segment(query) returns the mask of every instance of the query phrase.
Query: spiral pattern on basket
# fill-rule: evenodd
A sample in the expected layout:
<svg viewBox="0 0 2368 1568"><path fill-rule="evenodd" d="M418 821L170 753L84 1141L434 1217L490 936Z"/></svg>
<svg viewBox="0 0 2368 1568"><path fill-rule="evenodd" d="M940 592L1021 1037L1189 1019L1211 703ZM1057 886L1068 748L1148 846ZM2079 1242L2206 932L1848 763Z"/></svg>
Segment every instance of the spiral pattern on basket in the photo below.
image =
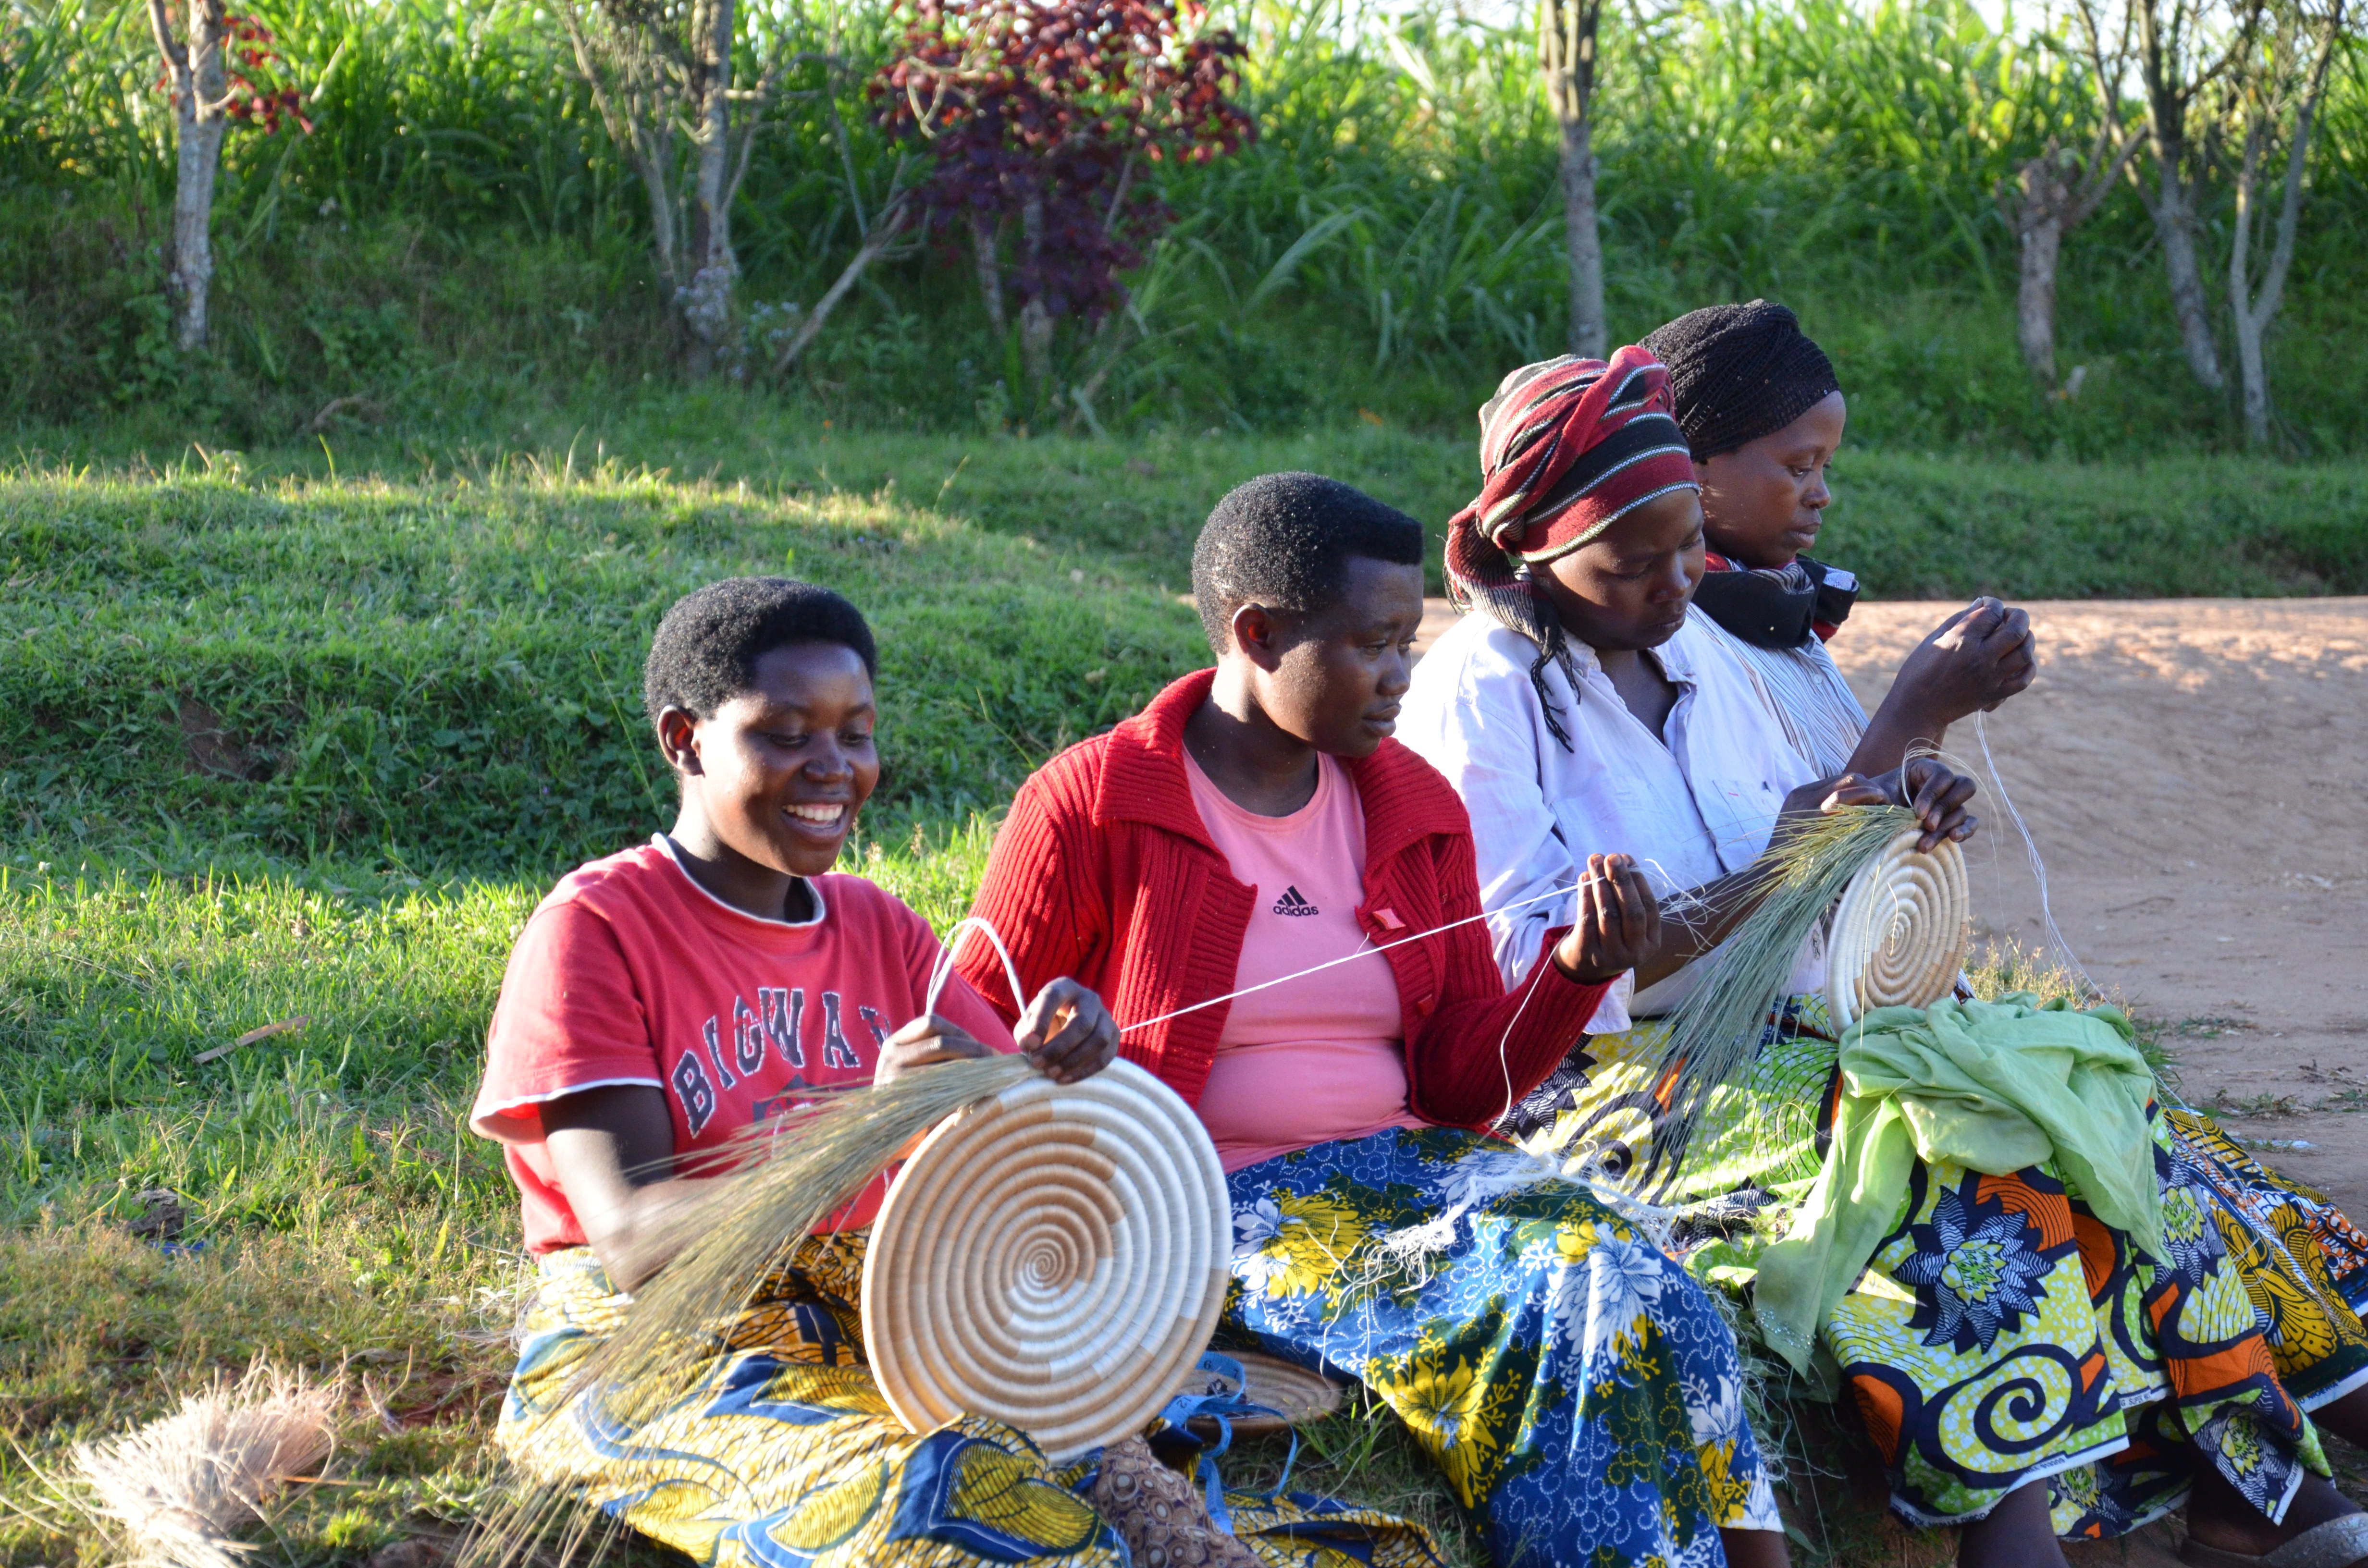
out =
<svg viewBox="0 0 2368 1568"><path fill-rule="evenodd" d="M1027 1432L1056 1463L1142 1430L1206 1347L1224 1300L1230 1211L1218 1155L1192 1108L1150 1074L1124 1060L1075 1085L1035 1076L939 1124L906 1162L876 1218L863 1275L863 1339L881 1390L901 1423L918 1433L965 1414L994 1417Z"/></svg>
<svg viewBox="0 0 2368 1568"><path fill-rule="evenodd" d="M1915 849L1921 829L1909 828L1896 835L1851 881L1836 911L1828 958L1828 1001L1836 1024L1845 1026L1873 1008L1893 1006L1926 1007L1948 994L1965 958L1970 941L1970 896L1962 852L1955 841L1945 841L1928 856Z"/></svg>

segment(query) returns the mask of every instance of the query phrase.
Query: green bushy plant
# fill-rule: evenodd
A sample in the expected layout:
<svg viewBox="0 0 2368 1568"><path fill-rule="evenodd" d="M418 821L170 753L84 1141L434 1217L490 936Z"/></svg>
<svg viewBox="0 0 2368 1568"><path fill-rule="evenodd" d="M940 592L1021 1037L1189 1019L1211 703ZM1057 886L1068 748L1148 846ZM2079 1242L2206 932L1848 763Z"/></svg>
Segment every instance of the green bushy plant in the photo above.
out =
<svg viewBox="0 0 2368 1568"><path fill-rule="evenodd" d="M673 375L672 341L649 278L640 199L542 12L517 1L372 6L357 0L257 0L316 129L232 138L216 215L222 256L216 359L166 394L139 379L137 302L158 288L158 216L171 168L135 6L17 11L0 30L0 348L30 372L0 390L0 417L41 426L131 415L219 442L311 441L324 407L350 396L337 419L438 434L535 416L590 387L613 400ZM1861 440L1911 451L1955 445L2081 458L2213 448L2230 438L2226 410L2182 374L2145 213L2126 189L2072 237L2060 289L2059 358L2087 370L2077 399L2038 396L2013 345L2014 236L1994 206L1998 184L2052 134L2082 135L2089 98L2045 28L1999 31L1963 0L1901 0L1881 6L1699 0L1611 29L1599 144L1612 333L1633 338L1671 313L1717 298L1784 297L1838 352ZM1497 27L1438 6L1383 13L1292 0L1236 0L1215 14L1250 43L1242 96L1261 128L1256 143L1204 166L1145 170L1178 221L1129 280L1128 310L1058 351L1064 387L1109 364L1091 421L1055 398L1053 417L1072 428L1297 431L1376 416L1429 429L1460 429L1505 369L1558 348L1563 309L1553 128L1536 92L1526 22ZM758 10L740 47L786 70L779 124L757 141L734 224L757 339L814 301L845 264L886 196L897 153L873 127L860 85L894 45L888 8L863 4ZM1016 431L1031 413L1016 336L990 332L957 249L933 242L872 270L776 395L817 421ZM2368 90L2348 57L2326 107L2286 319L2271 350L2291 446L2332 453L2362 442L2358 230L2367 217ZM398 343L355 360L352 327L368 320ZM772 356L754 341L740 371L760 377Z"/></svg>

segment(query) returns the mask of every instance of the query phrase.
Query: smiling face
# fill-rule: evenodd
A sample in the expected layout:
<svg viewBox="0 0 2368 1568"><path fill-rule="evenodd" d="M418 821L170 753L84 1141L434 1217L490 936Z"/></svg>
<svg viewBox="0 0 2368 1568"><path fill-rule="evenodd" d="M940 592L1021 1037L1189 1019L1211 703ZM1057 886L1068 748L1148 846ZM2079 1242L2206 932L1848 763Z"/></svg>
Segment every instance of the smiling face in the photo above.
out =
<svg viewBox="0 0 2368 1568"><path fill-rule="evenodd" d="M1621 517L1600 537L1532 572L1567 634L1600 651L1638 650L1658 646L1678 632L1704 567L1703 508L1690 488L1660 496Z"/></svg>
<svg viewBox="0 0 2368 1568"><path fill-rule="evenodd" d="M1411 650L1423 613L1423 569L1366 557L1349 558L1335 602L1284 623L1284 616L1248 605L1236 614L1272 619L1281 654L1272 670L1260 669L1254 679L1259 708L1276 726L1322 753L1345 757L1369 756L1394 731L1401 699L1410 685ZM1246 658L1236 645L1227 657Z"/></svg>
<svg viewBox="0 0 2368 1568"><path fill-rule="evenodd" d="M1846 424L1846 400L1837 390L1782 429L1696 465L1703 487L1702 500L1711 547L1741 564L1757 569L1782 568L1813 546L1831 496L1826 483L1827 469L1842 439Z"/></svg>
<svg viewBox="0 0 2368 1568"><path fill-rule="evenodd" d="M809 878L830 870L879 775L872 682L859 653L841 643L800 642L772 648L753 661L750 687L728 699L707 720L678 708L666 709L657 721L662 744L681 781L685 819L696 814L719 846L757 869Z"/></svg>

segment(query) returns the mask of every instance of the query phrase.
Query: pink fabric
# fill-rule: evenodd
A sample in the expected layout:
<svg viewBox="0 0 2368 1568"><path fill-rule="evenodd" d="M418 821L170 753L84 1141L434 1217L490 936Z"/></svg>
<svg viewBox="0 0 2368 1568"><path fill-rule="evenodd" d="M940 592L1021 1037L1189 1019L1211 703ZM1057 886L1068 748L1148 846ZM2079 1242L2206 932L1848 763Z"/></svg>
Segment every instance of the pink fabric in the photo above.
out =
<svg viewBox="0 0 2368 1568"><path fill-rule="evenodd" d="M1231 1005L1197 1108L1228 1172L1317 1143L1427 1125L1410 1111L1400 994L1389 963L1373 949L1358 919L1366 848L1364 813L1348 771L1331 756L1321 756L1318 787L1307 805L1286 818L1258 816L1229 800L1187 756L1187 773L1194 806L1235 879L1256 889L1234 983L1242 990L1365 950L1365 957L1236 999Z"/></svg>

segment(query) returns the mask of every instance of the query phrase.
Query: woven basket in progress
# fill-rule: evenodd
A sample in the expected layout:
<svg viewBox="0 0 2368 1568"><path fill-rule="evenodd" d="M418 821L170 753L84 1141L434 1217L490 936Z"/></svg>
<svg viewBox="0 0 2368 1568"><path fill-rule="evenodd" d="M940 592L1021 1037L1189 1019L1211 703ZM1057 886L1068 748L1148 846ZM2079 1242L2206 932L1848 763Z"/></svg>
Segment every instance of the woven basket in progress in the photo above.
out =
<svg viewBox="0 0 2368 1568"><path fill-rule="evenodd" d="M864 1339L874 1374L892 1410L909 1430L927 1432L962 1414L990 1416L1027 1432L1056 1463L1142 1430L1208 1346L1224 1294L1231 1214L1216 1151L1193 1110L1148 1072L1123 1061L1069 1086L1036 1076L942 1121L910 1156L873 1224L861 1295Z"/></svg>
<svg viewBox="0 0 2368 1568"><path fill-rule="evenodd" d="M1894 837L1853 879L1838 906L1828 954L1827 998L1836 1025L1844 1027L1876 1007L1894 1006L1927 1007L1950 993L1970 944L1970 896L1962 852L1955 841L1945 841L1928 856L1915 850L1921 831L1911 827Z"/></svg>
<svg viewBox="0 0 2368 1568"><path fill-rule="evenodd" d="M1179 1396L1217 1393L1238 1393L1249 1403L1273 1414L1230 1415L1227 1423L1235 1437L1268 1436L1336 1414L1343 1403L1345 1389L1328 1378L1263 1353L1234 1349L1226 1352L1242 1369L1244 1376L1239 1383L1223 1375L1190 1369L1172 1392ZM1216 1420L1206 1415L1187 1418L1185 1427L1204 1441L1215 1441L1220 1434Z"/></svg>

